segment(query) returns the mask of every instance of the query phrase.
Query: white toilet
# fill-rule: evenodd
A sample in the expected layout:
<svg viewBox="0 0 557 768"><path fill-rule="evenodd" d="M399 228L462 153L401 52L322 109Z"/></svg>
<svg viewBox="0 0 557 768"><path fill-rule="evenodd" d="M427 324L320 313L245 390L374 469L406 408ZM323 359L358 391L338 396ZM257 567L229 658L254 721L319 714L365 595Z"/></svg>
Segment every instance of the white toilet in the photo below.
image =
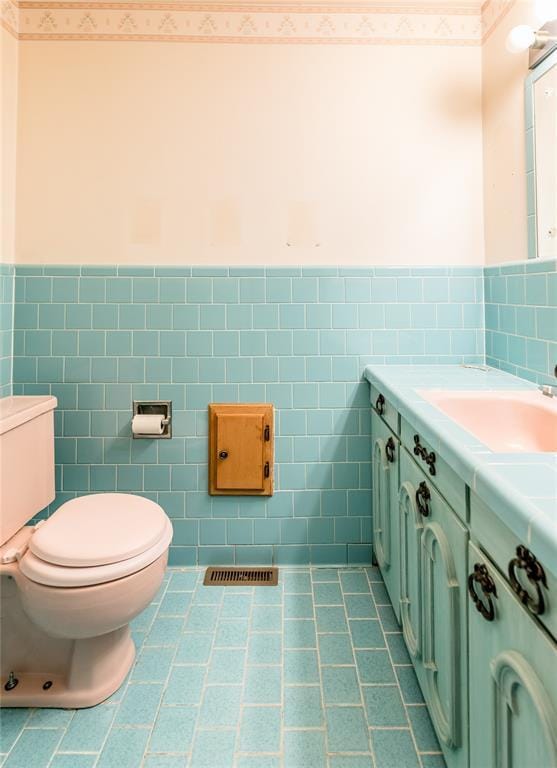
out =
<svg viewBox="0 0 557 768"><path fill-rule="evenodd" d="M120 686L134 661L135 651L128 623L148 605L160 587L165 570L173 525L159 505L136 495L112 493L94 494L69 500L47 519L32 527L25 524L54 499L54 397L21 397L0 399L0 671L0 707L88 707L103 701Z"/></svg>

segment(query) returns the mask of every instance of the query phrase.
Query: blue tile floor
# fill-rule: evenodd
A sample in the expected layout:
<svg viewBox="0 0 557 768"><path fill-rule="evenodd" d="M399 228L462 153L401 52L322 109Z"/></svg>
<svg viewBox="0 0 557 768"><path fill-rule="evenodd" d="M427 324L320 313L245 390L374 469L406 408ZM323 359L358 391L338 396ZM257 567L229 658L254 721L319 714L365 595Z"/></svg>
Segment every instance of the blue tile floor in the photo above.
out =
<svg viewBox="0 0 557 768"><path fill-rule="evenodd" d="M0 764L7 768L439 768L445 765L378 570L373 568L283 568L278 587L203 587L201 569L169 569L163 586L153 603L132 623L138 656L127 682L107 702L85 711L1 709Z"/></svg>

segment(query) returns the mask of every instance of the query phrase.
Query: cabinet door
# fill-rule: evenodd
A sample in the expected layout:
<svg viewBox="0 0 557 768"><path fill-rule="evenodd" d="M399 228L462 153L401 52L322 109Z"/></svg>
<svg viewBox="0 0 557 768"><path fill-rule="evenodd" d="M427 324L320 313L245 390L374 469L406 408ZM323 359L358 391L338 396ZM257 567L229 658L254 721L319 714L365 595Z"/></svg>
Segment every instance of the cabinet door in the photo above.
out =
<svg viewBox="0 0 557 768"><path fill-rule="evenodd" d="M467 710L466 557L467 531L442 496L432 487L429 479L404 449L401 458L399 503L401 540L401 614L404 636L448 766L462 768L467 767L468 749L466 734Z"/></svg>
<svg viewBox="0 0 557 768"><path fill-rule="evenodd" d="M214 495L273 495L273 406L269 404L209 404L209 494Z"/></svg>
<svg viewBox="0 0 557 768"><path fill-rule="evenodd" d="M421 616L422 612L421 565L420 548L423 529L423 519L418 509L415 498L416 494L416 486L401 475L401 483L399 493L400 560L400 614L404 639L409 652L415 663L421 661L422 629Z"/></svg>
<svg viewBox="0 0 557 768"><path fill-rule="evenodd" d="M475 591L476 598L469 601L470 663L470 766L481 768L555 768L557 764L557 646L550 636L531 618L494 567L473 544L469 546L470 588Z"/></svg>
<svg viewBox="0 0 557 768"><path fill-rule="evenodd" d="M400 620L399 609L399 543L397 503L399 459L399 442L376 413L372 411L372 481L373 493L372 497L373 543L376 560L381 570L390 599L398 619Z"/></svg>
<svg viewBox="0 0 557 768"><path fill-rule="evenodd" d="M466 616L465 581L466 532L459 530L460 526L450 508L443 502L444 507L436 517L425 523L421 541L422 583L422 662L424 667L427 687L426 697L440 743L452 750L459 750L465 743L465 731L463 727L463 713L466 709L461 690L466 688L466 666L463 662L466 655Z"/></svg>

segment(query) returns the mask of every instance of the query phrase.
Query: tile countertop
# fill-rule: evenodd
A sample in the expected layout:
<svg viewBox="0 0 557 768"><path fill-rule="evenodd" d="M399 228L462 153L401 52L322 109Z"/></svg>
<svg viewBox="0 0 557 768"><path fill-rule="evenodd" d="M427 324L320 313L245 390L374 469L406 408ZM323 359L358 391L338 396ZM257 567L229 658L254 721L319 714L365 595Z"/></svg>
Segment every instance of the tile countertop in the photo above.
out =
<svg viewBox="0 0 557 768"><path fill-rule="evenodd" d="M557 576L557 453L496 453L419 395L417 390L434 389L486 391L495 390L535 390L537 385L489 367L485 370L458 365L369 365L364 370L364 377L383 393L404 418L408 420L467 484L523 543L527 545L551 572Z"/></svg>

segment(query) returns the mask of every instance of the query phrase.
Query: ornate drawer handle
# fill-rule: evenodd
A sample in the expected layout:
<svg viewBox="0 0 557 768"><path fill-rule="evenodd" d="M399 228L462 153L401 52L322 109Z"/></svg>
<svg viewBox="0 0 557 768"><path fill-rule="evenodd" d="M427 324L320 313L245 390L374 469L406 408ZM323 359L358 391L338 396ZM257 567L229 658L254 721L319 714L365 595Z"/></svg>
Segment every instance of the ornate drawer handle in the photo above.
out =
<svg viewBox="0 0 557 768"><path fill-rule="evenodd" d="M425 457L425 461L429 468L429 472L433 477L436 473L436 469L435 465L436 457L435 453L432 451Z"/></svg>
<svg viewBox="0 0 557 768"><path fill-rule="evenodd" d="M382 394L378 394L380 395L377 397L375 406L378 414L383 416L384 412L385 398Z"/></svg>
<svg viewBox="0 0 557 768"><path fill-rule="evenodd" d="M540 583L547 589L547 582L545 572L542 566L529 549L520 544L516 549L516 557L509 562L508 571L510 581L512 589L516 593L523 605L534 615L542 615L545 610L545 602ZM516 576L516 569L521 569L525 570L527 579L536 588L536 599L533 598L526 589L522 587Z"/></svg>
<svg viewBox="0 0 557 768"><path fill-rule="evenodd" d="M468 577L468 590L471 598L478 612L488 621L493 621L495 616L495 610L492 596L497 599L497 592L495 583L489 574L487 568L484 564L476 563L474 566L474 571ZM480 585L483 595L487 600L487 606L478 595L475 589L475 582Z"/></svg>
<svg viewBox="0 0 557 768"><path fill-rule="evenodd" d="M427 517L431 514L430 513L429 502L431 498L430 492L425 481L421 481L415 495L416 502L418 509L422 516Z"/></svg>
<svg viewBox="0 0 557 768"><path fill-rule="evenodd" d="M414 437L414 450L413 448L414 455L418 456L422 456L422 451L426 450L421 446L420 442L420 438L418 434L415 434Z"/></svg>
<svg viewBox="0 0 557 768"><path fill-rule="evenodd" d="M429 452L425 447L421 445L419 434L414 434L414 446L413 451L414 455L419 456L428 466L429 472L433 477L436 473L436 468L435 466L436 456L433 451Z"/></svg>
<svg viewBox="0 0 557 768"><path fill-rule="evenodd" d="M395 443L392 437L389 437L385 447L385 451L387 459L392 464L395 460Z"/></svg>

